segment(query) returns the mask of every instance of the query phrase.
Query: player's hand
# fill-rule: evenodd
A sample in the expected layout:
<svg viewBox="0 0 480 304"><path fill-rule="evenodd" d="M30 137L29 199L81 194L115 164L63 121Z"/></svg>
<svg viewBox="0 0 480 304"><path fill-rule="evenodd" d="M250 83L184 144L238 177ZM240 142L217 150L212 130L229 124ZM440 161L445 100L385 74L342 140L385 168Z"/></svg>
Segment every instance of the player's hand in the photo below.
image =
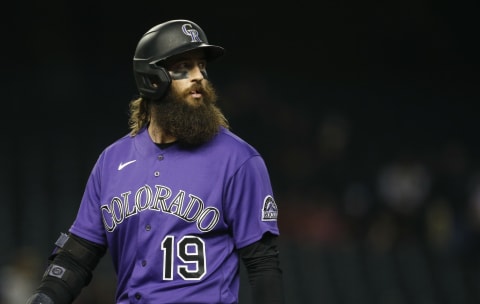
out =
<svg viewBox="0 0 480 304"><path fill-rule="evenodd" d="M26 304L54 304L53 300L48 296L46 294L40 293L35 293L37 294L33 294L27 301Z"/></svg>

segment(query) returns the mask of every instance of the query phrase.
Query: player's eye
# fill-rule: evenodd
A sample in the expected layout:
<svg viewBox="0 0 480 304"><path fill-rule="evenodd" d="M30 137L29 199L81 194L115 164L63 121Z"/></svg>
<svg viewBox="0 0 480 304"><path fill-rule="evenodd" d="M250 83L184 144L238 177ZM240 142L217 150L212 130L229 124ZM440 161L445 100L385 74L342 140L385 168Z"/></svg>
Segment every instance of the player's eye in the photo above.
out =
<svg viewBox="0 0 480 304"><path fill-rule="evenodd" d="M206 65L207 65L206 61L203 60L198 62L198 66L200 70L206 70Z"/></svg>
<svg viewBox="0 0 480 304"><path fill-rule="evenodd" d="M169 70L170 71L175 73L186 72L192 68L193 68L193 65L190 63L186 61L182 61L175 64L170 67Z"/></svg>
<svg viewBox="0 0 480 304"><path fill-rule="evenodd" d="M187 75L189 72L197 67L202 73L206 73L206 61L204 60L186 60L184 61L180 61L170 66L168 69L171 74L180 75Z"/></svg>

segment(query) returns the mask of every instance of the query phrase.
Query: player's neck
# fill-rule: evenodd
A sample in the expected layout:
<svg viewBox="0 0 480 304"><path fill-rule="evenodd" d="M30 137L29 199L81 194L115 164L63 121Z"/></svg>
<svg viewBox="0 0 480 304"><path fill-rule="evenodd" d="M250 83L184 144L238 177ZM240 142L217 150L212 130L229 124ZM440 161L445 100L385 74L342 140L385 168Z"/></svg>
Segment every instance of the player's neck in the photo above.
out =
<svg viewBox="0 0 480 304"><path fill-rule="evenodd" d="M159 144L166 144L171 143L176 141L176 137L166 135L160 127L154 123L150 123L148 127L148 132L153 142Z"/></svg>

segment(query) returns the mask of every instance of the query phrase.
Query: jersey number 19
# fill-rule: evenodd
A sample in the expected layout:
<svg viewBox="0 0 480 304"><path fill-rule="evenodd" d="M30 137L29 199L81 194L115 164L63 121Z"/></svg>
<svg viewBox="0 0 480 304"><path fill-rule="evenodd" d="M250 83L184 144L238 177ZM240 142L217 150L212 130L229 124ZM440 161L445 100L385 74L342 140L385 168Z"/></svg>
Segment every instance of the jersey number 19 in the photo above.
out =
<svg viewBox="0 0 480 304"><path fill-rule="evenodd" d="M206 274L206 264L205 243L201 238L194 236L183 236L176 244L174 236L166 236L161 245L164 257L163 260L163 280L173 280L174 267L175 268L179 276L186 280L199 280ZM174 262L174 254L184 263L175 267Z"/></svg>

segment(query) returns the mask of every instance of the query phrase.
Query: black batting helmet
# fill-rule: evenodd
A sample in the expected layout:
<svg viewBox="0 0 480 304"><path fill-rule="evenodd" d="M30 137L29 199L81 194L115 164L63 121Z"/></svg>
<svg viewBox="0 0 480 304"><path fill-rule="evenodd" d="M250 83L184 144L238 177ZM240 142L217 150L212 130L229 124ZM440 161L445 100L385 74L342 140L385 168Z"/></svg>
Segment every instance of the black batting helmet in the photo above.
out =
<svg viewBox="0 0 480 304"><path fill-rule="evenodd" d="M169 21L156 25L145 33L140 40L137 45L133 61L133 67L135 80L140 96L154 100L161 99L164 95L171 83L171 78L168 72L163 65L163 62L171 56L176 55L192 50L202 48L205 52L206 60L209 61L216 59L224 54L224 48L214 45L209 44L206 36L203 30L194 22L187 20L180 19Z"/></svg>

